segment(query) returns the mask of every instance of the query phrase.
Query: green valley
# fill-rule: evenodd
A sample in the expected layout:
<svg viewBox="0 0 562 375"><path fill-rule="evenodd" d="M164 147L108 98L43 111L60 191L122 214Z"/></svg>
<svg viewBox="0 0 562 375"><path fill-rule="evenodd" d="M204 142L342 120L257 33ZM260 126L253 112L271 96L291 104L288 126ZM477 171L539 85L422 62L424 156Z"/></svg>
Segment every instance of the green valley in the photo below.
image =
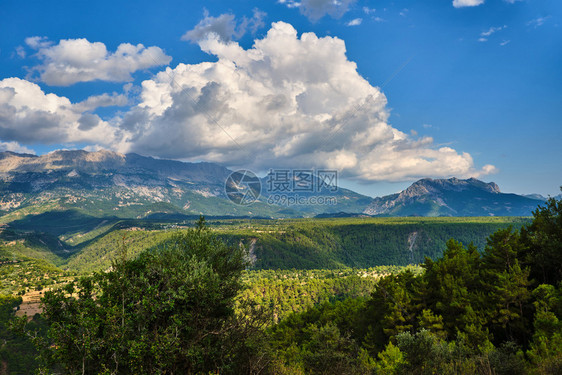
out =
<svg viewBox="0 0 562 375"><path fill-rule="evenodd" d="M250 249L253 269L333 269L345 267L364 268L387 265L404 265L422 263L425 257L437 258L441 256L447 240L454 238L464 243L473 243L482 250L487 236L499 229L511 226L517 229L530 221L526 217L423 218L373 218L367 217L308 219L259 219L208 217L207 222L220 238L230 244L242 244ZM69 271L86 272L107 269L120 248L125 247L131 256L162 243L176 232L193 225L195 217L164 215L142 219L121 219L114 217L97 217L83 214L75 210L51 211L29 216L4 224L0 237L3 241L2 250L8 254L42 259Z"/></svg>

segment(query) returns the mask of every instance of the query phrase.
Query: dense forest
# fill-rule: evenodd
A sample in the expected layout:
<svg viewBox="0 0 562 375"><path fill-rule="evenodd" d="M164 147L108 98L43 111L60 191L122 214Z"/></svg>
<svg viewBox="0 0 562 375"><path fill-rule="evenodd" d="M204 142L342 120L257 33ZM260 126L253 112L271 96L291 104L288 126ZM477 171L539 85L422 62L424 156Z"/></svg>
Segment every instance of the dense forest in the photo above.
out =
<svg viewBox="0 0 562 375"><path fill-rule="evenodd" d="M481 251L485 246L487 237L495 231L512 226L517 229L529 222L529 218L507 217L487 217L483 218L347 218L325 219L258 220L238 219L215 219L209 221L209 226L223 241L232 246L245 245L252 253L251 269L320 269L363 268L392 265L420 264L427 255L433 259L441 257L447 241L452 237L464 243L474 243ZM97 223L94 227L86 226L74 231L33 232L23 231L19 238L17 231L8 236L8 230L0 234L0 239L6 239L0 248L13 257L23 256L43 259L62 269L85 274L108 269L123 243L131 256L158 246L167 241L177 232L194 225L193 220L179 225L139 221L123 221L118 223Z"/></svg>
<svg viewBox="0 0 562 375"><path fill-rule="evenodd" d="M117 242L110 268L68 282L43 294L43 313L31 319L13 317L13 310L21 301L16 297L2 297L0 333L4 343L0 349L5 372L18 373L17 364L25 363L44 373L124 374L128 373L323 374L562 374L562 202L551 198L527 225L501 228L491 235L481 249L474 244L451 239L434 259L426 257L420 267L325 270L247 271L253 256L236 241L225 240L226 231L211 230L202 218L195 228L175 233L171 238L137 255L129 253L125 242ZM324 224L321 231L311 223L292 232L291 228L265 233L273 238L297 232L307 234L306 238L296 236L294 243L307 247L306 239L311 237L326 246L335 241L337 231ZM354 227L338 234L352 240ZM411 229L404 223L404 231L411 238ZM243 228L230 229L242 237Z"/></svg>
<svg viewBox="0 0 562 375"><path fill-rule="evenodd" d="M522 374L527 373L562 374L562 289L562 203L551 198L546 206L537 210L531 224L519 230L509 228L498 231L489 237L484 252L479 253L473 244L466 246L454 240L448 242L442 258L434 261L428 258L423 263L424 272L418 275L408 271L380 279L370 297L318 305L305 312L292 315L269 330L268 340L284 373L335 373L431 374L440 373L463 374Z"/></svg>
<svg viewBox="0 0 562 375"><path fill-rule="evenodd" d="M268 310L271 323L276 323L293 313L303 311L320 303L340 301L349 298L366 297L371 293L377 281L382 277L407 270L416 273L420 273L422 269L418 266L379 266L374 268L364 269L313 270L269 270L247 271L243 275L246 287L240 292L240 300L249 302Z"/></svg>
<svg viewBox="0 0 562 375"><path fill-rule="evenodd" d="M209 226L226 242L231 245L243 244L252 250L255 261L251 264L252 269L334 269L349 267L361 268L385 265L405 265L423 262L425 256L436 258L441 256L447 240L453 238L465 243L472 242L481 250L485 247L487 235L510 225L517 229L529 222L529 217L504 217L430 218L422 217L400 218L374 218L370 217L303 219L256 219L215 217L208 220ZM17 218L6 215L0 219L5 225L0 225L0 252L10 259L24 257L44 260L61 269L85 274L109 268L119 246L124 243L132 256L168 241L175 232L194 226L196 219L172 218L168 216L137 219L102 218L87 216L75 211L53 211Z"/></svg>
<svg viewBox="0 0 562 375"><path fill-rule="evenodd" d="M400 265L417 264L423 262L426 256L435 259L442 256L447 240L454 238L464 243L473 243L480 249L484 248L487 236L497 230L512 225L517 228L529 221L524 218L500 218L495 220L491 218L410 218L360 219L317 220L303 220L287 224L275 231L265 230L256 234L237 231L228 235L247 242L249 238L256 238L255 254L257 260L254 266L258 268L304 269L317 268L372 267L384 265Z"/></svg>

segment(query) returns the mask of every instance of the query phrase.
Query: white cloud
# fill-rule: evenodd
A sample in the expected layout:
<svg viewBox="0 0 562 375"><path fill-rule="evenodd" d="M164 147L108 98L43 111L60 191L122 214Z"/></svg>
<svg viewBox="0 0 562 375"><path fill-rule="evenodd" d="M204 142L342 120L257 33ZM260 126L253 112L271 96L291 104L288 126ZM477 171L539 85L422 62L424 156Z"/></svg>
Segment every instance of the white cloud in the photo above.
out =
<svg viewBox="0 0 562 375"><path fill-rule="evenodd" d="M376 9L375 8L371 8L364 6L362 9L364 13L368 15L376 12Z"/></svg>
<svg viewBox="0 0 562 375"><path fill-rule="evenodd" d="M505 25L497 27L491 27L487 30L480 33L480 38L477 40L480 42L486 42L491 35L508 27Z"/></svg>
<svg viewBox="0 0 562 375"><path fill-rule="evenodd" d="M254 34L261 28L265 27L265 23L264 20L267 16L267 13L262 11L257 8L253 8L253 16L249 19L248 20L245 16L243 19L243 23L245 23L248 25L245 27L249 27L252 34Z"/></svg>
<svg viewBox="0 0 562 375"><path fill-rule="evenodd" d="M9 151L19 153L35 154L35 151L27 147L23 146L18 143L13 141L9 142L4 142L0 141L0 152Z"/></svg>
<svg viewBox="0 0 562 375"><path fill-rule="evenodd" d="M15 54L20 58L22 59L26 57L26 52L23 46L17 46L15 50Z"/></svg>
<svg viewBox="0 0 562 375"><path fill-rule="evenodd" d="M487 37L491 35L496 32L506 28L507 26L505 25L503 26L495 27L491 27L486 31L483 32L479 35Z"/></svg>
<svg viewBox="0 0 562 375"><path fill-rule="evenodd" d="M279 0L279 3L284 4L290 8L299 8L300 12L306 16L312 21L316 21L327 15L337 19L344 15L349 9L349 7L357 0L303 0L299 1L293 0Z"/></svg>
<svg viewBox="0 0 562 375"><path fill-rule="evenodd" d="M85 100L74 105L74 109L79 112L92 111L96 109L101 107L120 106L127 106L128 100L126 96L122 94L118 94L114 92L110 95L106 93L100 95L90 96Z"/></svg>
<svg viewBox="0 0 562 375"><path fill-rule="evenodd" d="M293 0L279 0L278 2L282 4L284 4L289 8L299 8L301 5L301 3L297 1Z"/></svg>
<svg viewBox="0 0 562 375"><path fill-rule="evenodd" d="M29 37L25 39L25 43L30 47L33 49L39 50L37 49L47 48L53 44L51 41L49 41L47 37L41 36L32 36L34 37Z"/></svg>
<svg viewBox="0 0 562 375"><path fill-rule="evenodd" d="M477 6L483 4L485 0L453 0L453 5L455 8L466 7L470 7Z"/></svg>
<svg viewBox="0 0 562 375"><path fill-rule="evenodd" d="M194 29L187 31L181 38L180 40L196 42L207 37L208 35L212 33L218 36L223 41L229 41L234 38L237 39L235 16L232 14L223 14L217 17L208 16L208 12L205 12L204 19L197 24Z"/></svg>
<svg viewBox="0 0 562 375"><path fill-rule="evenodd" d="M22 151L27 144L88 144L91 149L108 148L124 152L131 151L167 158L214 161L233 167L244 167L263 172L271 168L323 168L338 169L343 177L366 181L396 181L427 177L476 177L496 171L490 164L478 169L468 153L434 145L432 138L405 133L388 124L389 112L385 95L358 74L356 64L347 58L345 43L336 37L319 37L312 33L304 33L299 38L296 31L290 24L279 22L273 24L266 37L255 42L252 48L246 50L234 41L226 41L214 33L209 33L198 42L202 50L217 57L218 61L195 64L179 64L174 68L167 67L152 79L143 81L138 104L109 121L105 121L93 112L98 107L127 104L127 97L116 93L93 96L79 103L72 103L67 98L44 92L37 84L17 78L0 80L0 148ZM129 85L125 90L135 90Z"/></svg>
<svg viewBox="0 0 562 375"><path fill-rule="evenodd" d="M82 114L83 107L73 105L68 98L44 93L37 84L18 78L7 78L0 81L0 139L10 142L16 142L26 144L40 143L45 144L70 143L79 142L91 143L96 142L110 146L119 138L117 129L93 114Z"/></svg>
<svg viewBox="0 0 562 375"><path fill-rule="evenodd" d="M31 69L32 73L38 73L40 80L50 85L61 86L67 86L79 82L85 82L97 80L116 82L132 81L131 74L137 71L157 66L166 65L171 61L171 57L167 56L159 47L145 47L141 44L135 45L127 43L120 44L115 52L110 53L102 42L90 42L86 39L63 39L56 46L43 37L31 37L26 39L26 44L37 51L36 55L43 63Z"/></svg>
<svg viewBox="0 0 562 375"><path fill-rule="evenodd" d="M204 12L204 17L193 29L186 32L181 38L181 40L195 42L205 39L211 34L217 35L220 40L224 42L241 38L246 32L248 27L253 34L260 28L265 26L263 20L267 14L256 8L253 11L253 16L250 18L243 17L242 21L237 25L234 14L223 14L217 17L211 17L206 9Z"/></svg>
<svg viewBox="0 0 562 375"><path fill-rule="evenodd" d="M362 21L362 18L356 18L346 23L347 26L356 26L361 25Z"/></svg>
<svg viewBox="0 0 562 375"><path fill-rule="evenodd" d="M504 41L500 42L500 46L504 46L508 44L509 42L510 44L510 40L502 40Z"/></svg>
<svg viewBox="0 0 562 375"><path fill-rule="evenodd" d="M528 26L532 26L536 28L542 26L550 17L551 16L548 16L544 17L539 17L528 22L527 23Z"/></svg>
<svg viewBox="0 0 562 375"><path fill-rule="evenodd" d="M218 57L218 61L190 65L182 64L159 73L153 79L142 82L141 102L118 120L125 138L120 144L120 151L134 151L161 157L189 160L204 160L222 163L232 167L241 166L259 171L280 167L319 168L338 168L344 177L368 181L387 180L397 181L421 177L478 176L494 171L492 165L477 170L470 155L464 152L460 153L449 147L434 147L432 138L411 136L392 127L388 122L387 100L384 94L358 74L356 64L347 59L345 43L336 37L318 37L313 33L303 33L300 38L290 24L279 22L273 24L266 37L255 41L253 48L245 49L235 42L226 42L213 33L199 43L203 50Z"/></svg>
<svg viewBox="0 0 562 375"><path fill-rule="evenodd" d="M477 6L482 4L486 1L484 0L453 0L453 6L457 8L464 7L470 7ZM503 0L506 2L512 4L519 1L524 1L522 0Z"/></svg>

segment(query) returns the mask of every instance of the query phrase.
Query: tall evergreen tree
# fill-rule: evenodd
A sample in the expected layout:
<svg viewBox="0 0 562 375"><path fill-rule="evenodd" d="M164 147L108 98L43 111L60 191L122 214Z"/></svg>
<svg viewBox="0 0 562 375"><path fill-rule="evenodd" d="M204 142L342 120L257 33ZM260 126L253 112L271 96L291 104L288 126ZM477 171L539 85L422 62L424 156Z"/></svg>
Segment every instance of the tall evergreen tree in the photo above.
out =
<svg viewBox="0 0 562 375"><path fill-rule="evenodd" d="M550 198L544 206L539 206L533 214L534 218L531 224L527 227L522 229L521 233L523 242L528 248L527 254L525 260L531 267L531 278L535 280L539 283L546 283L555 285L562 281L562 200L558 200L554 198Z"/></svg>

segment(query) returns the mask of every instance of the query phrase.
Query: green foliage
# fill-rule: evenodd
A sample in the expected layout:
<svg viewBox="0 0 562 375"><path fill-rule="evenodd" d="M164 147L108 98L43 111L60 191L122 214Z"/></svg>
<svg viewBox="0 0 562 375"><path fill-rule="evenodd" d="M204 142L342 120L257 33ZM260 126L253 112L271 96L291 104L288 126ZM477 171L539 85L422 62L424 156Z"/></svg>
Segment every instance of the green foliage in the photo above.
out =
<svg viewBox="0 0 562 375"><path fill-rule="evenodd" d="M350 267L361 268L385 265L402 265L422 263L425 256L439 258L448 239L454 238L465 243L474 242L479 249L483 249L488 235L496 230L512 224L517 227L529 221L525 218L480 218L352 218L271 220L249 219L213 219L211 224L221 239L235 246L242 242L249 247L255 260L254 269L310 269L329 268L333 269ZM100 216L92 212L87 214L79 210L48 210L39 214L33 215L0 218L9 222L9 228L0 234L0 239L15 252L25 256L47 260L57 266L81 273L87 273L108 269L117 247L125 240L132 254L154 247L169 239L175 228L192 226L192 221L186 216L175 216L171 214L152 214L146 217L125 220L115 216Z"/></svg>
<svg viewBox="0 0 562 375"><path fill-rule="evenodd" d="M242 286L241 273L246 265L244 249L237 247L227 247L200 221L197 228L175 236L172 241L154 250L142 253L135 259L128 260L125 252L114 264L111 271L82 278L75 283L68 284L64 289L45 293L43 315L50 327L47 339L43 344L44 356L49 366L59 367L66 373L131 373L142 374L165 373L204 373L216 371L227 373L237 373L236 363L248 367L245 343L241 335L247 327L234 314L234 301Z"/></svg>
<svg viewBox="0 0 562 375"><path fill-rule="evenodd" d="M115 230L104 236L84 245L81 251L70 257L67 261L65 268L87 274L97 271L106 270L110 268L113 260L118 256L119 250L122 246L126 246L128 254L131 258L146 250L155 248L172 238L175 233L174 231L156 231L134 230Z"/></svg>
<svg viewBox="0 0 562 375"><path fill-rule="evenodd" d="M547 284L540 284L533 292L535 310L534 329L533 339L528 353L531 363L537 367L537 373L554 374L562 372L562 288Z"/></svg>
<svg viewBox="0 0 562 375"><path fill-rule="evenodd" d="M29 373L30 369L36 368L38 364L36 360L37 352L31 340L27 337L18 335L11 329L11 325L14 318L15 308L16 310L23 300L19 297L0 294L0 362L2 365L2 374L22 374ZM28 323L28 325L39 332L43 332L44 327L39 319L35 319Z"/></svg>
<svg viewBox="0 0 562 375"><path fill-rule="evenodd" d="M560 215L560 202L552 200L535 212L535 221L520 231L507 227L491 235L482 254L472 243L466 247L456 240L448 241L443 257L434 261L427 258L422 266L426 271L418 275L408 272L387 276L378 281L370 298L364 300L350 313L341 310L346 301L314 308L303 313L290 316L272 329L272 340L283 365L312 372L316 370L306 359L307 347L316 344L318 337L310 333L325 332L324 340L331 345L331 358L347 358L348 372L404 374L526 374L562 374L562 286L557 275L562 264L559 256L562 252L562 221ZM344 345L341 338L348 340Z"/></svg>
<svg viewBox="0 0 562 375"><path fill-rule="evenodd" d="M405 364L404 356L400 349L391 342L389 342L384 351L382 351L377 355L378 359L374 364L374 373L380 374L399 375L401 371Z"/></svg>
<svg viewBox="0 0 562 375"><path fill-rule="evenodd" d="M303 311L323 302L332 302L349 298L366 297L371 293L376 284L378 279L392 272L398 272L405 269L410 269L417 273L421 272L421 268L413 266L407 267L385 266L366 269L312 270L294 270L290 271L278 270L259 270L247 271L244 278L248 287L241 292L241 300L250 301L271 313L270 323L275 323L293 313Z"/></svg>
<svg viewBox="0 0 562 375"><path fill-rule="evenodd" d="M31 258L13 253L8 251L3 251L0 247L0 293L7 294L22 294L27 291L48 288L56 288L62 283L73 277L74 273L70 272L64 271L43 260Z"/></svg>
<svg viewBox="0 0 562 375"><path fill-rule="evenodd" d="M229 226L219 224L218 230L224 240L233 243L243 242L247 244L255 242L254 253L257 259L254 267L261 269L312 269L316 268L371 267L383 265L404 265L421 263L427 255L435 259L441 257L447 241L452 237L464 243L472 242L482 251L486 244L486 238L496 230L514 225L521 226L529 219L517 218L339 218L337 219L308 219L262 222L248 221Z"/></svg>
<svg viewBox="0 0 562 375"><path fill-rule="evenodd" d="M357 315L363 308L365 299L348 299L342 302L324 303L299 314L293 314L278 324L270 328L270 343L275 354L281 361L283 368L300 369L305 373L316 374L363 374L372 361L364 352L360 351L357 342L351 334L352 327L356 325Z"/></svg>
<svg viewBox="0 0 562 375"><path fill-rule="evenodd" d="M531 265L531 278L541 283L546 283L554 285L562 281L562 246L562 200L558 200L551 198L547 201L545 206L540 206L534 213L534 219L531 224L522 230L521 234L523 243L527 249L525 259L525 263Z"/></svg>
<svg viewBox="0 0 562 375"><path fill-rule="evenodd" d="M558 201L550 201L535 212L535 221L518 231L521 221L472 219L363 219L260 221L230 220L216 222L213 232L201 223L184 233L138 231L139 247L127 253L121 232L96 238L82 248L107 238L104 254L115 259L112 267L44 295L45 317L50 327L48 336L43 336L47 357L64 372L155 373L161 372L206 373L349 374L385 373L404 374L559 374L562 369L562 288L560 281L562 224ZM423 261L423 273L413 267L398 269L392 267L371 269L341 268L359 262L370 264L387 261L403 265L428 253L436 255ZM311 270L245 270L248 261L257 257L256 268L275 264L287 268L298 266ZM155 240L149 250L140 251L146 235ZM457 240L444 241L448 231L458 231ZM480 237L494 226L497 231L486 240ZM322 265L333 270L315 270L313 265ZM432 243L442 246L432 253ZM242 250L244 242L249 248L249 254ZM83 264L89 263L83 252Z"/></svg>

